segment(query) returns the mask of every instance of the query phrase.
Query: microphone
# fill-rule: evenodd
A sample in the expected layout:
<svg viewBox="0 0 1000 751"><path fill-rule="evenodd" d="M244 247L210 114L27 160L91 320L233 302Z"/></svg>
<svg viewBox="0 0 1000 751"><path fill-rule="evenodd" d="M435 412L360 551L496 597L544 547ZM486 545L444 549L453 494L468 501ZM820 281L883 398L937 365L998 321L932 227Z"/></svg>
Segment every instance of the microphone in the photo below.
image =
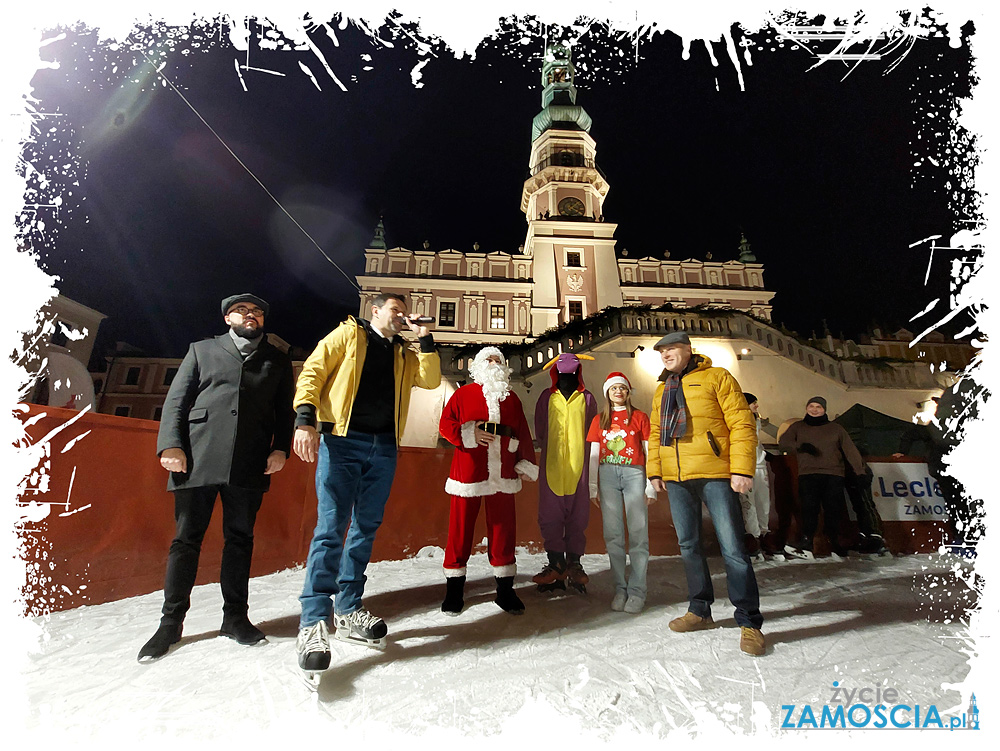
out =
<svg viewBox="0 0 1000 751"><path fill-rule="evenodd" d="M415 324L425 324L434 323L436 319L432 316L419 316L415 318L406 319Z"/></svg>

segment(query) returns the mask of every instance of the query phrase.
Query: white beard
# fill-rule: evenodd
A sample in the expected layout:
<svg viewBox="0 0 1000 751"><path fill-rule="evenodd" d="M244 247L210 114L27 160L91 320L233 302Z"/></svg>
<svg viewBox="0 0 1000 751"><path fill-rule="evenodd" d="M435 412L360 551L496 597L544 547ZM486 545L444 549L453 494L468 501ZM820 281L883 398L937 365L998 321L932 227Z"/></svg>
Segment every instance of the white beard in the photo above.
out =
<svg viewBox="0 0 1000 751"><path fill-rule="evenodd" d="M509 369L503 367L496 363L488 363L476 373L475 380L482 388L489 412L490 421L499 423L499 404L510 394L509 383Z"/></svg>

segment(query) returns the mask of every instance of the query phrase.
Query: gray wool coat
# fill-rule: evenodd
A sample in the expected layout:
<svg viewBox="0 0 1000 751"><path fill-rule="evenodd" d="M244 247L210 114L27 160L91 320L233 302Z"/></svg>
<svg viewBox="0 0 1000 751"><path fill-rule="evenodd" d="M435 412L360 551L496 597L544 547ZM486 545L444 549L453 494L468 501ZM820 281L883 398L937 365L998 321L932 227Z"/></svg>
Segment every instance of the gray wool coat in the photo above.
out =
<svg viewBox="0 0 1000 751"><path fill-rule="evenodd" d="M157 442L157 455L169 448L182 448L187 456L187 472L181 473L169 472L168 490L225 484L254 489L268 490L270 478L264 474L268 455L275 449L290 453L294 418L292 403L294 384L291 362L287 355L265 340L244 360L228 332L217 337L196 342L191 345L169 389L163 408Z"/></svg>

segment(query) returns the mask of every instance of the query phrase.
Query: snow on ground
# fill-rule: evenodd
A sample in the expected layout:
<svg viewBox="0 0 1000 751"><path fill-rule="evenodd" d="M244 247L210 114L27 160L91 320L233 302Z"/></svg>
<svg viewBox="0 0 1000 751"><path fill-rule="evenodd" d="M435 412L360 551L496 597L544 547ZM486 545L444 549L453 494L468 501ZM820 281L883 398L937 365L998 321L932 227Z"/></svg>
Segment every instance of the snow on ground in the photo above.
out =
<svg viewBox="0 0 1000 751"><path fill-rule="evenodd" d="M217 584L196 587L182 641L157 663L137 664L135 654L157 625L162 592L36 618L44 636L24 675L30 710L25 721L33 740L71 738L75 747L117 741L132 745L164 738L196 745L237 737L291 741L323 737L332 748L348 737L407 736L421 749L420 738L483 736L517 737L530 721L604 741L632 736L651 740L717 731L795 733L781 729L782 705L827 704L835 680L845 687L894 686L905 703L936 704L941 714L964 711L968 698L942 684L961 684L969 671L966 631L959 619L972 598L963 580L966 562L937 554L893 558L772 562L756 564L769 651L760 659L741 654L720 558L709 559L716 587L715 630L679 635L667 630L668 621L686 611L685 579L680 557L657 557L650 560L647 608L638 616L609 611L613 591L605 555L586 555L583 562L592 577L588 595L544 596L535 591L529 577L543 564L543 556L518 551L518 591L527 608L523 617L506 614L493 604L494 581L483 553L470 560L465 612L456 618L439 612L444 587L439 549L426 549L415 558L370 565L365 605L389 623L390 642L385 652L333 640L333 663L316 693L303 684L296 666L295 647L303 569L289 570L251 581L251 617L269 637L265 644L247 648L217 636L222 603Z"/></svg>

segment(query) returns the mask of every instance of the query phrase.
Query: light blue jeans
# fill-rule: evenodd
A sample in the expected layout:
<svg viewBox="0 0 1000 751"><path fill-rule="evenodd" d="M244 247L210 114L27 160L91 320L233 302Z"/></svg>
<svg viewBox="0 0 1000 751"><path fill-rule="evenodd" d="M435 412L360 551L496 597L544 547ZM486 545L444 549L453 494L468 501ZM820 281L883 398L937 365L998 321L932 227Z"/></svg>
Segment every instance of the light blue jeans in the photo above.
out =
<svg viewBox="0 0 1000 751"><path fill-rule="evenodd" d="M365 572L371 553L376 532L381 523L395 472L397 453L395 438L392 433L375 435L349 430L346 436L321 435L316 475L316 489L318 501L318 517L307 560L305 584L300 599L301 606L300 629L328 619L336 599L335 612L342 616L360 609L366 579Z"/></svg>
<svg viewBox="0 0 1000 751"><path fill-rule="evenodd" d="M631 465L600 464L598 471L598 484L603 523L603 532L613 580L617 591L626 592L628 597L646 599L646 578L649 553L648 532L648 513L645 498L646 476L644 467ZM628 555L631 566L630 576L626 577L626 560L625 539L626 523L628 532Z"/></svg>

